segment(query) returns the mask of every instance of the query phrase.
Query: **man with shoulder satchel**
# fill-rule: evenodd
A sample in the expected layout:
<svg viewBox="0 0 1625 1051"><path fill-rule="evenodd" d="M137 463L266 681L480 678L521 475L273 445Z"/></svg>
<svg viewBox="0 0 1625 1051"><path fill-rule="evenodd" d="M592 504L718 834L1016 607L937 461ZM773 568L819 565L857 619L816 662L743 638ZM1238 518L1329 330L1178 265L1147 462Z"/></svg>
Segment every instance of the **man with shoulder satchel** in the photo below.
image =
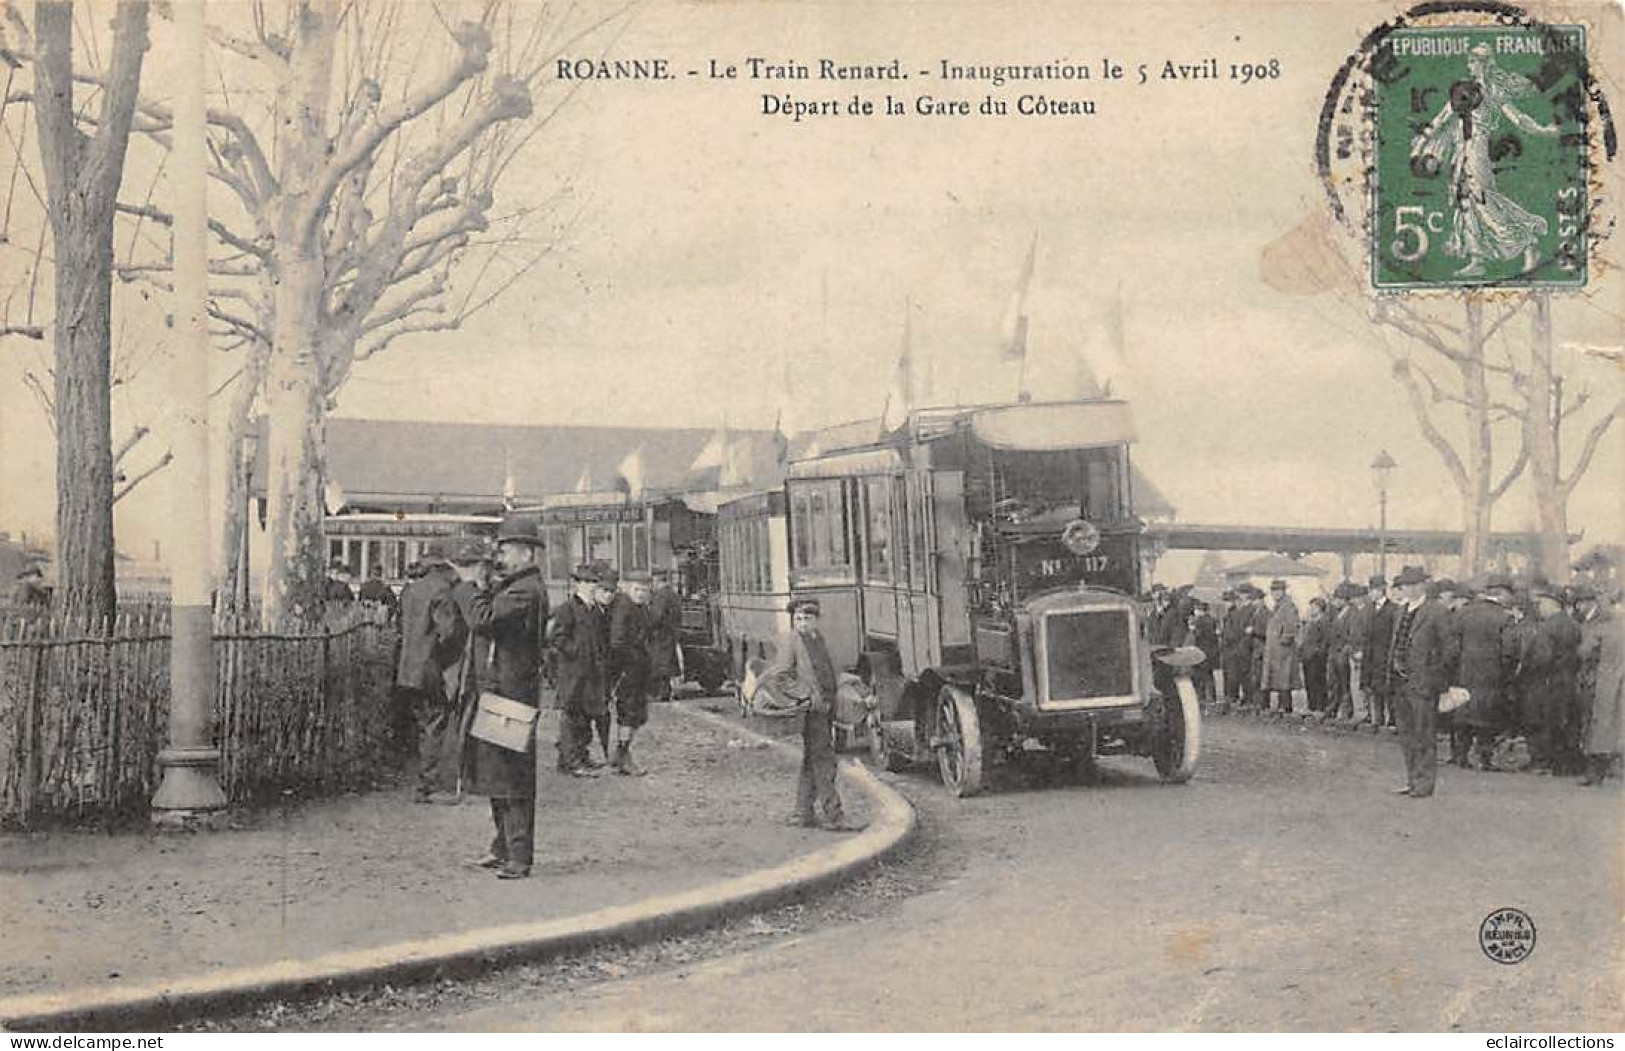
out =
<svg viewBox="0 0 1625 1051"><path fill-rule="evenodd" d="M821 828L833 832L857 831L859 827L847 822L836 786L836 759L832 739L831 712L838 679L823 636L818 629L821 610L818 600L805 596L789 602L793 630L779 639L773 656L759 679L764 686L781 696L807 705L803 730L803 758L794 813L788 818L791 825Z"/></svg>
<svg viewBox="0 0 1625 1051"><path fill-rule="evenodd" d="M474 705L501 711L511 720L517 711L526 731L516 740L494 741L479 734L479 709L472 720L463 758L464 786L473 794L489 796L495 833L490 852L476 863L495 870L500 879L517 879L529 876L533 865L536 773L534 722L539 699L544 634L548 618L548 601L537 558L543 546L537 522L509 515L500 525L497 540L497 576L487 583L478 568L459 562L455 599L472 634Z"/></svg>

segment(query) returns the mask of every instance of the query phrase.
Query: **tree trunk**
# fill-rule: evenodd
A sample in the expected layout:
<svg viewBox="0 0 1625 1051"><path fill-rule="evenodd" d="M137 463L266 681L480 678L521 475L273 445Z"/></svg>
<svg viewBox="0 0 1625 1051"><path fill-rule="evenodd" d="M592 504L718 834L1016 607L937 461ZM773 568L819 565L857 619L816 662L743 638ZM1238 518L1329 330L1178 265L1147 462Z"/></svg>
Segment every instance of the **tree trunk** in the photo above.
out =
<svg viewBox="0 0 1625 1051"><path fill-rule="evenodd" d="M73 81L73 6L61 0L41 0L36 5L35 112L54 247L54 355L57 446L57 564L61 609L85 626L110 623L116 611L113 518L113 472L110 423L112 274L114 217L147 40L147 4L136 0L119 5L113 24L113 44L94 138L85 135L77 126Z"/></svg>
<svg viewBox="0 0 1625 1051"><path fill-rule="evenodd" d="M1459 364L1466 404L1466 468L1469 487L1464 499L1463 518L1463 536L1460 574L1466 579L1483 571L1487 537L1491 529L1492 443L1487 379L1484 366L1483 303L1479 295L1473 294L1466 301L1467 355Z"/></svg>
<svg viewBox="0 0 1625 1051"><path fill-rule="evenodd" d="M251 363L245 367L240 388L235 392L229 409L225 464L224 517L219 547L220 562L217 568L218 592L218 609L223 616L235 621L244 613L247 588L245 553L248 543L250 486L253 446L250 440L255 430L255 421L252 415L262 381L262 366ZM258 355L258 348L251 347L245 352Z"/></svg>
<svg viewBox="0 0 1625 1051"><path fill-rule="evenodd" d="M278 237L278 271L282 278L277 287L274 310L275 322L268 399L269 431L267 465L269 568L263 594L263 620L267 627L319 619L324 602L326 552L323 529L323 482L325 401L320 370L320 305L324 272L314 253L299 253L293 237Z"/></svg>
<svg viewBox="0 0 1625 1051"><path fill-rule="evenodd" d="M1531 364L1526 381L1525 439L1528 447L1533 499L1536 506L1539 536L1538 565L1541 573L1551 582L1564 583L1569 576L1567 498L1562 479L1557 440L1558 426L1554 404L1554 382L1553 341L1549 293L1543 292L1536 295L1531 338Z"/></svg>

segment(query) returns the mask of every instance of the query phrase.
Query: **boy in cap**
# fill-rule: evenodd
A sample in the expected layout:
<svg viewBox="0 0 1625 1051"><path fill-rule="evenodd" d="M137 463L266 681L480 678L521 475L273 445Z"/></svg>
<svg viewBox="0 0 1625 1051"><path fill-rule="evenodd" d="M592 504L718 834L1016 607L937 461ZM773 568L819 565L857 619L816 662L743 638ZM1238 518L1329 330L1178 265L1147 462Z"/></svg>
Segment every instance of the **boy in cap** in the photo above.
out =
<svg viewBox="0 0 1625 1051"><path fill-rule="evenodd" d="M647 773L632 760L631 747L636 731L646 723L650 674L650 628L647 607L649 599L649 576L640 572L629 572L626 577L626 590L615 597L611 609L610 646L610 678L615 707L618 740L612 765L617 775L642 776Z"/></svg>
<svg viewBox="0 0 1625 1051"><path fill-rule="evenodd" d="M548 625L548 642L558 655L558 702L562 713L557 744L557 767L559 772L579 777L597 776L598 768L589 757L594 721L605 714L605 680L608 653L600 622L601 615L596 599L598 573L589 565L579 565L571 572L572 594L561 606Z"/></svg>
<svg viewBox="0 0 1625 1051"><path fill-rule="evenodd" d="M473 698L486 690L533 708L539 704L543 638L550 610L537 559L544 546L536 521L509 514L500 524L497 539L497 577L488 580L478 563L456 565L459 582L452 594L473 635ZM499 879L518 879L530 876L534 851L536 761L534 743L523 753L471 738L466 741L463 762L464 784L472 794L487 795L496 832L489 853L476 863L495 870Z"/></svg>
<svg viewBox="0 0 1625 1051"><path fill-rule="evenodd" d="M836 786L836 766L832 735L832 705L838 685L835 668L818 626L821 609L817 599L799 596L788 604L793 629L779 639L774 654L761 676L761 682L780 696L808 703L803 728L803 757L795 809L788 822L794 825L821 828L830 831L856 831L855 827L847 822Z"/></svg>

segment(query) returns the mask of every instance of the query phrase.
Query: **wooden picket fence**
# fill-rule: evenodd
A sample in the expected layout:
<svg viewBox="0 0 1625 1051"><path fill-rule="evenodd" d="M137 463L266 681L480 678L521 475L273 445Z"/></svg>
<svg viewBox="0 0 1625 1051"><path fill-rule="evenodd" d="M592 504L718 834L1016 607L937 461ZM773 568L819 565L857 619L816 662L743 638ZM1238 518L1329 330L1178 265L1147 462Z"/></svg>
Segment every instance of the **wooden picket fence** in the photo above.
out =
<svg viewBox="0 0 1625 1051"><path fill-rule="evenodd" d="M144 812L160 774L155 760L165 738L169 698L170 615L166 602L121 606L116 622L104 632L77 630L43 613L0 609L0 827L25 829L62 821L115 821ZM386 761L396 633L384 610L355 604L330 614L323 625L279 635L217 622L214 633L216 739L221 752L220 782L232 803L248 803L293 787L303 795L363 783L378 774Z"/></svg>

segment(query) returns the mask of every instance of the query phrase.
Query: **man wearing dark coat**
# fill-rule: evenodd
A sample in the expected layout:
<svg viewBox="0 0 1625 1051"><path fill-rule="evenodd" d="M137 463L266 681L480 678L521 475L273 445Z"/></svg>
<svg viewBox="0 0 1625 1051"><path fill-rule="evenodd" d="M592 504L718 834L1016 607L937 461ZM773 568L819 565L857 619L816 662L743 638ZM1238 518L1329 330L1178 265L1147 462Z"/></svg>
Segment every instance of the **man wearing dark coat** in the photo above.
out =
<svg viewBox="0 0 1625 1051"><path fill-rule="evenodd" d="M1508 722L1510 674L1517 659L1517 641L1513 628L1514 618L1510 608L1512 582L1502 574L1490 574L1479 594L1458 612L1455 623L1460 651L1455 683L1469 692L1469 703L1457 712L1457 731L1464 739L1459 750L1470 755L1479 770L1493 770L1491 758L1495 741Z"/></svg>
<svg viewBox="0 0 1625 1051"><path fill-rule="evenodd" d="M670 584L669 573L664 567L656 567L652 572L653 583L648 609L651 688L651 699L658 701L669 700L671 693L671 682L681 671L678 649L682 618L681 601L676 591Z"/></svg>
<svg viewBox="0 0 1625 1051"><path fill-rule="evenodd" d="M1396 709L1408 784L1394 791L1415 798L1429 798L1435 790L1437 757L1436 722L1439 695L1448 688L1456 658L1448 614L1442 603L1428 595L1428 574L1420 566L1405 566L1395 583L1404 593L1404 605L1395 612L1393 636L1389 653L1389 680L1392 702Z"/></svg>
<svg viewBox="0 0 1625 1051"><path fill-rule="evenodd" d="M1610 607L1590 585L1581 583L1572 590L1581 630L1579 652L1581 704L1583 719L1583 749L1586 759L1586 770L1581 785L1601 785L1622 750L1622 706L1625 702L1625 633Z"/></svg>
<svg viewBox="0 0 1625 1051"><path fill-rule="evenodd" d="M1317 713L1335 712L1328 686L1329 659L1332 647L1333 621L1329 614L1326 600L1318 596L1310 600L1310 615L1303 625L1299 650L1309 711Z"/></svg>
<svg viewBox="0 0 1625 1051"><path fill-rule="evenodd" d="M330 563L324 594L328 603L348 603L355 601L355 593L351 585L352 573L347 563L340 559L333 559Z"/></svg>
<svg viewBox="0 0 1625 1051"><path fill-rule="evenodd" d="M1349 689L1349 662L1352 649L1348 644L1347 626L1352 617L1350 584L1346 581L1337 584L1327 601L1323 615L1325 622L1325 669L1323 679L1324 703L1322 709L1329 718L1343 715L1345 709L1352 710L1352 701ZM1309 689L1309 640L1305 637L1303 655L1306 689Z"/></svg>
<svg viewBox="0 0 1625 1051"><path fill-rule="evenodd" d="M1379 727L1395 725L1396 717L1392 699L1389 655L1398 605L1389 597L1387 581L1380 575L1370 578L1371 603L1361 662L1361 686L1366 696L1373 724Z"/></svg>
<svg viewBox="0 0 1625 1051"><path fill-rule="evenodd" d="M533 708L539 705L544 634L548 623L548 601L537 558L543 546L536 521L510 515L500 524L497 539L497 576L487 584L477 566L457 565L459 582L452 595L472 633L472 698L489 691ZM466 738L463 760L464 786L473 794L488 796L495 833L489 853L477 862L506 880L528 877L534 856L536 765L534 739L523 753L471 737Z"/></svg>
<svg viewBox="0 0 1625 1051"><path fill-rule="evenodd" d="M616 596L612 604L609 648L611 693L614 701L618 740L612 766L617 774L642 777L646 772L633 761L631 747L636 731L646 724L650 683L650 628L648 615L649 583L647 575L640 572L629 572L625 591Z"/></svg>
<svg viewBox="0 0 1625 1051"><path fill-rule="evenodd" d="M359 602L372 603L384 606L392 616L398 611L398 599L394 592L384 580L384 568L382 564L374 564L371 568L368 580L361 585L358 594Z"/></svg>
<svg viewBox="0 0 1625 1051"><path fill-rule="evenodd" d="M1375 721L1369 696L1364 686L1365 651L1373 608L1373 599L1367 586L1347 582L1348 599L1342 617L1338 620L1335 633L1336 642L1345 656L1346 663L1343 692L1344 700L1339 703L1337 715L1359 721Z"/></svg>
<svg viewBox="0 0 1625 1051"><path fill-rule="evenodd" d="M576 566L571 575L573 592L553 616L548 628L548 641L558 658L558 703L561 715L557 747L557 767L560 772L579 777L597 776L598 770L588 761L594 720L606 712L607 649L595 596L597 573L590 565Z"/></svg>
<svg viewBox="0 0 1625 1051"><path fill-rule="evenodd" d="M832 707L838 683L834 666L818 624L821 610L817 599L797 598L789 603L793 630L779 639L773 655L759 681L778 696L808 705L803 724L803 757L795 808L788 823L840 832L857 830L847 822L836 786L836 762L832 737Z"/></svg>
<svg viewBox="0 0 1625 1051"><path fill-rule="evenodd" d="M1577 767L1578 737L1572 716L1577 689L1580 628L1561 603L1557 592L1548 584L1538 584L1530 589L1540 614L1538 623L1523 654L1519 677L1524 683L1537 714L1539 728L1529 743L1535 765L1561 774Z"/></svg>
<svg viewBox="0 0 1625 1051"><path fill-rule="evenodd" d="M1243 703L1263 710L1265 700L1262 690L1266 645L1271 612L1263 600L1264 593L1254 585L1246 584L1245 588L1249 603L1248 621L1245 630L1249 644L1249 662Z"/></svg>
<svg viewBox="0 0 1625 1051"><path fill-rule="evenodd" d="M408 583L401 596L401 646L396 676L397 700L410 711L417 728L417 801L428 803L434 791L450 789L453 771L448 770L459 699L455 694L456 684L444 681L447 671L457 666L465 649L467 628L452 593L459 577L447 560L447 544L436 539L427 544L421 557L427 567L423 576Z"/></svg>
<svg viewBox="0 0 1625 1051"><path fill-rule="evenodd" d="M1218 625L1204 600L1194 600L1191 621L1191 642L1204 653L1204 662L1195 668L1193 678L1202 703L1211 704L1216 701L1214 681L1214 672L1219 663L1220 647Z"/></svg>
<svg viewBox="0 0 1625 1051"><path fill-rule="evenodd" d="M1224 591L1222 598L1226 605L1220 629L1220 659L1224 682L1225 702L1232 705L1239 704L1249 658L1247 637L1244 630L1248 617L1242 597L1232 589Z"/></svg>

